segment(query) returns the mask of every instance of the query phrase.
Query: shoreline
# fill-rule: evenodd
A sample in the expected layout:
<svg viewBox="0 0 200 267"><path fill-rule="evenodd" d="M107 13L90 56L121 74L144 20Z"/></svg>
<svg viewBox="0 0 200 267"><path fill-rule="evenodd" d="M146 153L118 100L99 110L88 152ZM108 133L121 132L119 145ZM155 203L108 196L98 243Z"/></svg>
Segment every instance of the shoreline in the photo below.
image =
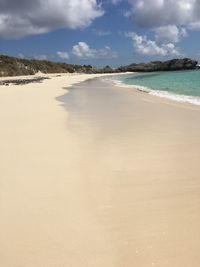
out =
<svg viewBox="0 0 200 267"><path fill-rule="evenodd" d="M136 86L125 86L116 84L113 86L127 89L130 93L131 91L134 92L137 96L137 94L141 96L142 99L145 95L146 96L146 100L153 101L156 103L161 103L178 107L187 109L200 110L200 103L196 104L191 102L185 101L180 101L176 99L170 97L162 96L152 93L148 91L142 90L135 85ZM182 96L182 95L176 95L178 96Z"/></svg>
<svg viewBox="0 0 200 267"><path fill-rule="evenodd" d="M30 83L41 83L47 79L50 79L58 77L71 77L72 84L66 84L66 89L74 85L74 84L83 82L89 79L102 78L112 76L124 75L135 74L132 72L126 72L124 73L113 73L101 74L67 73L56 73L50 74L38 73L34 75L19 76L7 77L0 77L0 86L9 86L10 84L19 85L24 85L29 84L28 80L31 80ZM107 81L117 87L126 88L134 90L140 93L147 94L149 97L149 99L157 99L164 103L171 104L180 105L187 108L196 108L200 107L200 102L196 102L196 98L200 99L200 98L194 96L190 96L178 94L176 94L166 91L163 94L163 91L153 90L153 89L140 86L136 85L132 85L124 84L117 80L106 79ZM15 80L18 84L13 84ZM79 77L77 81L76 80L77 77ZM86 78L82 78L85 76Z"/></svg>
<svg viewBox="0 0 200 267"><path fill-rule="evenodd" d="M133 90L137 90L137 91L149 94L149 95L157 97L161 99L167 99L173 102L182 103L182 104L191 105L200 106L200 97L198 96L189 95L176 93L170 91L165 90L153 89L147 86L143 86L135 84L127 84L122 82L122 81L113 79L109 81L111 82L117 86L125 88L132 88Z"/></svg>
<svg viewBox="0 0 200 267"><path fill-rule="evenodd" d="M199 251L200 247L199 236L199 196L200 192L199 175L200 127L198 123L200 109L171 101L162 101L157 97L130 89L115 87L99 79L91 79L100 75L67 75L57 76L53 73L50 78L38 84L32 83L21 86L13 85L0 87L0 119L1 123L0 142L0 210L1 214L0 227L0 265L7 267L27 266L32 267L38 266L53 267L61 266L80 267L102 267L137 266L147 267L152 266L189 266L198 267L200 260Z"/></svg>

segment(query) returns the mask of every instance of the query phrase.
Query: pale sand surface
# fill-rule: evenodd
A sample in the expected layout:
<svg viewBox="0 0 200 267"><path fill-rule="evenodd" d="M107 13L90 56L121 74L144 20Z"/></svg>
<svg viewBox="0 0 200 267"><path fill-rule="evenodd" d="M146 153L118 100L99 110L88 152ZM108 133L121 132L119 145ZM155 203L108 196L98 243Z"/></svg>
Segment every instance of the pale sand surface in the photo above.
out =
<svg viewBox="0 0 200 267"><path fill-rule="evenodd" d="M164 267L199 267L200 263L200 197L200 126L199 121L200 107L183 105L157 98L126 88L119 88L98 80L92 80L76 85L66 94L62 87L89 78L84 75L65 75L47 80L40 84L31 84L24 86L0 86L0 120L1 124L0 141L0 266L5 267L143 267L155 266Z"/></svg>

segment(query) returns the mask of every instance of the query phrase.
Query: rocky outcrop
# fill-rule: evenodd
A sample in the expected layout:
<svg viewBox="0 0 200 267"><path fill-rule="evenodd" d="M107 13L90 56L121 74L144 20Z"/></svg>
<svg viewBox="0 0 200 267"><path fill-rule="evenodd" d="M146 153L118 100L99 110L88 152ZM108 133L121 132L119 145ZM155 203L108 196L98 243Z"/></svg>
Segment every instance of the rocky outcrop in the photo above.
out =
<svg viewBox="0 0 200 267"><path fill-rule="evenodd" d="M162 71L169 71L182 70L186 70L195 69L197 65L198 62L194 60L188 58L184 58L182 59L174 59L166 61L154 61L149 63L145 63L133 64L127 66L123 66L117 69L120 71L123 72L131 71L129 72L143 72Z"/></svg>
<svg viewBox="0 0 200 267"><path fill-rule="evenodd" d="M102 70L103 73L113 73L115 70L109 66L107 66L109 65L105 66Z"/></svg>

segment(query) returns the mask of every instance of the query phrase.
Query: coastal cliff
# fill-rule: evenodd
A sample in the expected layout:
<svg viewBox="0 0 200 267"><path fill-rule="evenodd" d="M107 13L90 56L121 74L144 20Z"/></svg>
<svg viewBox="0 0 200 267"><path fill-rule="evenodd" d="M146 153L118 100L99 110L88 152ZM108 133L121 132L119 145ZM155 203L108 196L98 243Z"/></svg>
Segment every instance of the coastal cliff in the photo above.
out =
<svg viewBox="0 0 200 267"><path fill-rule="evenodd" d="M126 71L135 72L143 72L162 71L167 71L182 70L186 70L195 69L198 63L196 60L193 60L188 58L184 58L182 59L174 59L166 61L155 61L148 63L131 64L127 66L121 66L121 67L117 69L122 72L128 72Z"/></svg>

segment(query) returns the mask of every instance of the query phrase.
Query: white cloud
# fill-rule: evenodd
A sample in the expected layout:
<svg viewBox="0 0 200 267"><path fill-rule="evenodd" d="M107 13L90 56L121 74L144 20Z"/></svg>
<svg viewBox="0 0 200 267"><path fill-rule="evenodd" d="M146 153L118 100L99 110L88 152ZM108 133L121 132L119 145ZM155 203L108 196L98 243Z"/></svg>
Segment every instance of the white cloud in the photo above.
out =
<svg viewBox="0 0 200 267"><path fill-rule="evenodd" d="M47 60L48 59L47 55L37 55L33 57L33 59L40 60Z"/></svg>
<svg viewBox="0 0 200 267"><path fill-rule="evenodd" d="M111 0L111 3L115 5L121 2L123 0Z"/></svg>
<svg viewBox="0 0 200 267"><path fill-rule="evenodd" d="M96 53L96 50L92 49L84 42L79 42L77 45L73 46L72 52L73 54L74 55L79 58L94 58Z"/></svg>
<svg viewBox="0 0 200 267"><path fill-rule="evenodd" d="M111 31L107 31L101 30L93 29L94 34L100 37L111 35Z"/></svg>
<svg viewBox="0 0 200 267"><path fill-rule="evenodd" d="M200 0L133 0L126 0L130 5L130 9L128 15L129 16L133 17L134 21L138 27L146 28L154 33L154 38L151 40L144 36L137 35L133 38L135 50L139 53L145 54L158 55L178 55L178 50L175 44L181 41L185 37L187 36L190 30L200 30ZM143 39L136 38L136 36L140 37ZM141 40L140 44L137 42ZM129 14L130 12L132 16Z"/></svg>
<svg viewBox="0 0 200 267"><path fill-rule="evenodd" d="M129 18L133 15L132 14L131 10L127 10L123 12L124 17Z"/></svg>
<svg viewBox="0 0 200 267"><path fill-rule="evenodd" d="M0 0L0 37L15 38L22 37L27 35L44 33L53 30L60 28L69 28L74 29L79 28L83 28L91 24L92 21L96 18L102 16L104 12L98 4L96 0L61 0L57 1L53 0L34 0L30 1L24 0Z"/></svg>
<svg viewBox="0 0 200 267"><path fill-rule="evenodd" d="M177 1L171 0L128 0L132 7L133 12L135 16L135 20L138 25L145 27L156 27L174 25L178 26L191 27L189 26L200 22L200 0L175 0Z"/></svg>
<svg viewBox="0 0 200 267"><path fill-rule="evenodd" d="M197 22L190 23L188 27L188 29L196 31L200 31L200 21L195 21Z"/></svg>
<svg viewBox="0 0 200 267"><path fill-rule="evenodd" d="M64 60L68 60L69 58L69 54L66 52L64 52L58 51L57 54L58 57Z"/></svg>
<svg viewBox="0 0 200 267"><path fill-rule="evenodd" d="M175 25L171 25L167 26L162 26L154 29L155 34L156 33L155 37L157 42L159 43L166 42L164 43L169 42L176 43L180 41L181 39L182 38L187 36L187 33L185 28L179 28Z"/></svg>
<svg viewBox="0 0 200 267"><path fill-rule="evenodd" d="M81 59L89 59L106 58L117 58L117 53L112 51L110 47L108 46L103 47L105 48L99 49L94 49L90 47L87 43L83 42L79 42L78 44L73 46L72 53L75 56Z"/></svg>
<svg viewBox="0 0 200 267"><path fill-rule="evenodd" d="M22 53L20 53L16 56L21 59L25 59L26 58L24 54Z"/></svg>
<svg viewBox="0 0 200 267"><path fill-rule="evenodd" d="M178 56L179 54L179 53L177 49L173 43L166 43L159 45L154 41L147 39L147 37L138 35L134 32L130 32L132 33L126 33L126 37L130 37L132 39L134 48L135 48L136 52L143 55L152 56L170 56L168 55Z"/></svg>

